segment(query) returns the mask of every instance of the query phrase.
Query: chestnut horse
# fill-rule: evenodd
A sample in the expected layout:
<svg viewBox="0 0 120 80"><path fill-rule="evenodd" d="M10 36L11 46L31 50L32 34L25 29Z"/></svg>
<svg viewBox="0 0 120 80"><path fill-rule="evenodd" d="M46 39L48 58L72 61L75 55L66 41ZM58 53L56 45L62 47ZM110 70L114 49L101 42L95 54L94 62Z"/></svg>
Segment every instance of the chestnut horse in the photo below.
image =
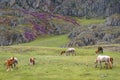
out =
<svg viewBox="0 0 120 80"><path fill-rule="evenodd" d="M69 54L76 55L75 50L75 48L69 48L65 51L63 51L60 53L61 55L66 54L66 56L71 55Z"/></svg>
<svg viewBox="0 0 120 80"><path fill-rule="evenodd" d="M112 69L113 62L113 58L109 56L105 55L98 55L95 62L95 67L97 68L98 63L99 64L101 69L102 67L102 62L105 62L105 67L108 68Z"/></svg>
<svg viewBox="0 0 120 80"><path fill-rule="evenodd" d="M6 61L7 72L8 71L13 69L11 68L15 68L18 63L18 59L13 57L12 57Z"/></svg>

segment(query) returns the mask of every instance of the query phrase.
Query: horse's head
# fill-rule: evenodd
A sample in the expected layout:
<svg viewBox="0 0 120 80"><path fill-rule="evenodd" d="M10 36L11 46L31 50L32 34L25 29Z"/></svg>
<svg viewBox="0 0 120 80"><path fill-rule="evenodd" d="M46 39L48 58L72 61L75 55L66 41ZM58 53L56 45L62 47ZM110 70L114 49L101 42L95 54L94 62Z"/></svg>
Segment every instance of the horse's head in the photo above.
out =
<svg viewBox="0 0 120 80"><path fill-rule="evenodd" d="M103 53L103 48L102 47L98 47L98 51L99 53Z"/></svg>
<svg viewBox="0 0 120 80"><path fill-rule="evenodd" d="M61 55L65 53L67 51L63 51L60 53Z"/></svg>
<svg viewBox="0 0 120 80"><path fill-rule="evenodd" d="M98 47L98 48L95 52L96 54L101 53L103 53L103 48L102 47Z"/></svg>
<svg viewBox="0 0 120 80"><path fill-rule="evenodd" d="M113 58L111 57L110 56L110 60L113 65Z"/></svg>
<svg viewBox="0 0 120 80"><path fill-rule="evenodd" d="M96 53L97 54L98 54L98 50L94 52Z"/></svg>

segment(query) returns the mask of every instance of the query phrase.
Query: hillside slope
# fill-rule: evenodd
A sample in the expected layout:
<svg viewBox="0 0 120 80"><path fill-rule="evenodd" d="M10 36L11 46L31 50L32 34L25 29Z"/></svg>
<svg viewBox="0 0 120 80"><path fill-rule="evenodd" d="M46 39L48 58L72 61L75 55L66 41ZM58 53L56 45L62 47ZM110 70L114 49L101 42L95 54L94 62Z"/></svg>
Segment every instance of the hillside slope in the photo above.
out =
<svg viewBox="0 0 120 80"><path fill-rule="evenodd" d="M77 21L73 19L66 16L59 15L55 14L51 14L43 12L41 12L27 11L23 9L15 10L17 9L0 9L0 14L1 12L0 19L0 43L1 47L3 45L9 45L23 43L32 41L39 37L39 36L44 35L54 35L52 34L56 35L65 34L71 31L74 27L78 26L80 25L76 22Z"/></svg>
<svg viewBox="0 0 120 80"><path fill-rule="evenodd" d="M96 41L96 33L97 32L102 32L100 35L99 33L97 33L98 35L97 40L104 41L102 42L106 41L110 43L119 43L119 38L120 32L119 28L120 24L120 16L119 18L120 10L120 0L0 0L0 46L5 46L10 45L23 43L30 42L34 40L43 35L57 35L66 34L70 33L70 35L68 36L71 40L70 44L75 42L75 39L77 39L77 42L82 41L83 45L95 44L94 38ZM96 24L95 26L99 26L101 27L97 28L95 32L92 33L91 29L87 29L85 30L80 28L85 27L81 25L80 24L77 18L84 18L88 19L93 18L98 19L96 18L105 19L107 18L106 23L101 25ZM92 39L89 40L89 33L87 33L87 31L91 32L90 35ZM117 26L118 28L117 32L113 32L117 28L112 26ZM102 33L103 34L104 34L102 40L100 37ZM80 34L84 32L85 32L85 35L80 36L82 35ZM89 26L91 26L91 24L88 25L88 24L84 22L86 24ZM116 14L118 14L118 16L113 16ZM105 32L103 32L104 30L101 29L106 29ZM111 34L109 34L109 31L111 31ZM83 39L81 41L81 37L85 39Z"/></svg>

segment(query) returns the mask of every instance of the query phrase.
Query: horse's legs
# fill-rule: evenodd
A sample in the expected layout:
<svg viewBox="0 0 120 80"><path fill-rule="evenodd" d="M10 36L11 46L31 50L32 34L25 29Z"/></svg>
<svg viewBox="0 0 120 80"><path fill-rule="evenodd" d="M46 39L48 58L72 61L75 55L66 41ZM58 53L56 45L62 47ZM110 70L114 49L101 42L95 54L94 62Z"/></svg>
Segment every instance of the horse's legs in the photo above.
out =
<svg viewBox="0 0 120 80"><path fill-rule="evenodd" d="M76 52L74 50L74 54L76 57Z"/></svg>
<svg viewBox="0 0 120 80"><path fill-rule="evenodd" d="M68 52L66 52L66 56L68 56Z"/></svg>
<svg viewBox="0 0 120 80"><path fill-rule="evenodd" d="M105 62L105 66L107 70L109 65L108 63L109 62Z"/></svg>
<svg viewBox="0 0 120 80"><path fill-rule="evenodd" d="M70 56L70 52L68 52L68 56Z"/></svg>
<svg viewBox="0 0 120 80"><path fill-rule="evenodd" d="M71 52L72 56L74 55L74 52Z"/></svg>
<svg viewBox="0 0 120 80"><path fill-rule="evenodd" d="M102 64L100 60L99 65L100 63L100 69L102 69Z"/></svg>
<svg viewBox="0 0 120 80"><path fill-rule="evenodd" d="M97 63L95 63L95 68L97 68Z"/></svg>
<svg viewBox="0 0 120 80"><path fill-rule="evenodd" d="M96 59L95 64L95 68L97 68L98 62Z"/></svg>
<svg viewBox="0 0 120 80"><path fill-rule="evenodd" d="M7 71L9 71L10 70L10 66L8 64L7 66Z"/></svg>
<svg viewBox="0 0 120 80"><path fill-rule="evenodd" d="M112 64L110 60L108 63L109 64L109 68L112 69Z"/></svg>

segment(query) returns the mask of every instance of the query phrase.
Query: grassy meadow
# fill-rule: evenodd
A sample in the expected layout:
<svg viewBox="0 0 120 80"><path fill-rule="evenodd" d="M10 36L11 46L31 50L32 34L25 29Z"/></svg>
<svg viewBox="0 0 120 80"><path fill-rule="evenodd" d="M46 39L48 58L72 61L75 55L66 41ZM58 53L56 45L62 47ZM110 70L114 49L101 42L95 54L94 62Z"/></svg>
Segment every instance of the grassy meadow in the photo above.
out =
<svg viewBox="0 0 120 80"><path fill-rule="evenodd" d="M103 68L103 69L98 68L94 68L94 62L96 57L95 52L95 51L99 45L94 46L78 47L75 48L76 50L77 55L75 56L70 56L60 55L60 53L62 50L66 50L63 45L67 43L69 40L67 37L67 35L61 35L59 36L45 36L34 41L29 43L19 44L21 45L5 46L1 46L0 49L0 80L119 80L120 78L120 56L119 58L120 53L118 52L114 52L107 50L109 49L104 49L104 53L103 54L112 56L114 59L113 69L107 69ZM16 69L15 67L12 71L6 71L5 61L12 56L17 57L19 61L19 62ZM33 66L29 65L29 58L32 57L36 58L36 65ZM119 44L115 45L111 45L114 46L120 46Z"/></svg>
<svg viewBox="0 0 120 80"><path fill-rule="evenodd" d="M27 44L20 45L8 46L0 47L0 80L119 80L120 78L120 63L119 65L120 60L119 53L117 52L110 52L109 50L105 50L104 53L105 54L112 56L114 59L114 65L113 69L107 69L109 70L104 69L94 68L94 62L96 57L95 52L95 51L97 47L93 46L83 47L76 48L76 50L77 56L68 56L62 55L61 57L60 53L62 50L66 50L68 48L59 47L55 47L55 44L53 44L54 46L53 47L47 46L49 47L43 46L45 47L34 45L32 43L34 43L33 41L31 44L31 46ZM19 60L19 64L16 66L19 68L16 68L11 71L6 72L6 68L4 64L6 59L7 59L12 56L14 56L18 58ZM36 59L36 65L33 66L29 65L29 58L31 57L35 57ZM49 44L49 41L43 40L47 43Z"/></svg>

